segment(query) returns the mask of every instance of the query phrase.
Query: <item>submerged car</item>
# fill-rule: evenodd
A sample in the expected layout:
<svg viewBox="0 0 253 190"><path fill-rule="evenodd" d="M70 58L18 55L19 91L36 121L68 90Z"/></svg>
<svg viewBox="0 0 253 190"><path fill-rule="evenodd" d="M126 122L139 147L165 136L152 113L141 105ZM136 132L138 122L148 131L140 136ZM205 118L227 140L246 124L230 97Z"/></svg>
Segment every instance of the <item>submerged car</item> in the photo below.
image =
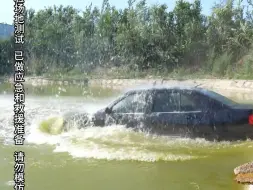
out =
<svg viewBox="0 0 253 190"><path fill-rule="evenodd" d="M212 91L196 87L154 87L139 89L129 91L105 108L95 113L92 118L92 123L96 126L105 126L113 124L118 124L152 133L164 135L186 137L203 137L207 139L226 140L236 140L249 138L253 138L253 105L246 105L237 103L223 96Z"/></svg>

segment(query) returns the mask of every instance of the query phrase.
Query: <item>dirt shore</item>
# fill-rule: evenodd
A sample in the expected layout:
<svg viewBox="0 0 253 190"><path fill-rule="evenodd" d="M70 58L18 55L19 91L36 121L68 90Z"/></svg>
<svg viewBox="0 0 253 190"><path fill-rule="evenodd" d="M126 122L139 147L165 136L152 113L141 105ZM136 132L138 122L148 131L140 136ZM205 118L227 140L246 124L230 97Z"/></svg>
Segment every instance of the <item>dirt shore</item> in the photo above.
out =
<svg viewBox="0 0 253 190"><path fill-rule="evenodd" d="M212 79L207 79L185 80L175 80L153 79L84 79L76 80L78 79L58 80L41 77L26 77L25 79L26 84L30 84L35 86L46 85L51 85L55 84L62 85L77 84L93 86L101 86L107 88L114 88L118 89L140 85L160 84L171 85L193 85L209 89L213 89L230 90L238 91L253 92L253 80L234 80ZM9 78L9 82L13 82L13 78Z"/></svg>

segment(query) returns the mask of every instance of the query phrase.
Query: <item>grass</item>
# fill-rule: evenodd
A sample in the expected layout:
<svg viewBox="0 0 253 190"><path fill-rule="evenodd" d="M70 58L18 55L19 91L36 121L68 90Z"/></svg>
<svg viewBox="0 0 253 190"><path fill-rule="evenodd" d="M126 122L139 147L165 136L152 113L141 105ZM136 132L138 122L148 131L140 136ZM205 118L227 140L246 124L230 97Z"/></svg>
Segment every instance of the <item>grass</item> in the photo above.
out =
<svg viewBox="0 0 253 190"><path fill-rule="evenodd" d="M88 79L141 79L154 78L173 79L177 80L200 79L241 79L248 80L253 79L253 74L252 74L248 72L243 72L243 68L241 69L242 71L233 72L229 67L219 74L220 73L215 71L219 70L220 66L217 64L216 68L212 71L205 71L204 69L194 70L190 68L185 68L175 69L172 71L167 71L165 68L163 71L149 70L148 70L144 72L139 71L135 71L125 68L113 68L107 69L107 68L96 70L95 71L91 73L86 75Z"/></svg>
<svg viewBox="0 0 253 190"><path fill-rule="evenodd" d="M113 67L108 68L104 67L104 68L99 67L89 73L77 73L80 75L75 75L74 72L69 74L76 77L80 76L89 78L90 79L132 79L143 78L141 79L149 78L153 78L174 79L178 80L195 79L241 79L248 80L253 79L253 49L248 55L244 57L236 63L231 64L233 55L226 53L212 60L210 60L206 63L202 65L184 65L173 70L165 69L167 68L157 69L152 69L141 71L137 68L133 68L129 66Z"/></svg>
<svg viewBox="0 0 253 190"><path fill-rule="evenodd" d="M152 78L175 79L179 80L194 79L241 79L248 80L253 79L253 48L251 52L236 63L232 63L232 54L225 53L218 57L214 58L209 58L209 60L202 64L198 65L182 65L181 67L175 68L171 70L165 68L157 69L151 69L142 71L135 67L129 65L117 67L98 67L90 71L84 72L79 68L75 68L72 70L67 72L63 69L59 68L53 68L49 69L45 74L41 75L37 73L35 76L41 76L48 79L53 80L82 80L86 81L89 79L139 79ZM30 72L34 68L38 67L40 61L34 59Z"/></svg>

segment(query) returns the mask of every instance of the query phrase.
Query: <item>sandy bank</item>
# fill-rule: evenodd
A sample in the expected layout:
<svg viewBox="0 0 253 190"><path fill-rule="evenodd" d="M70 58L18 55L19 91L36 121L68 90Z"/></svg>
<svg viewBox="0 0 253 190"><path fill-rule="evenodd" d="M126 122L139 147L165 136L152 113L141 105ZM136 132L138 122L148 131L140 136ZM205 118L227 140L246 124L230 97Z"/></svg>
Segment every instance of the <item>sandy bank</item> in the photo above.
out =
<svg viewBox="0 0 253 190"><path fill-rule="evenodd" d="M234 80L212 79L207 79L185 80L174 80L152 79L91 79L69 80L71 79L65 80L56 80L47 78L39 77L25 77L26 84L30 84L34 86L47 85L54 85L52 84L64 85L77 84L93 86L100 86L104 87L122 89L120 88L132 87L138 85L147 85L154 84L177 85L197 85L204 88L213 89L229 90L240 91L253 92L253 80ZM9 82L13 81L12 77Z"/></svg>

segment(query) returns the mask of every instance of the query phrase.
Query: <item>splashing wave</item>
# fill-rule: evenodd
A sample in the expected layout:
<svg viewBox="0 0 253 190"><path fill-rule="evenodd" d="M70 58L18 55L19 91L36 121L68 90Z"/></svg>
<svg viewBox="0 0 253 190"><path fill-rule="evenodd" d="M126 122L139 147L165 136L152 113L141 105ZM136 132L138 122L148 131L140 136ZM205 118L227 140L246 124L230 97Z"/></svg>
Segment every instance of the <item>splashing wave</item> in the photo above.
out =
<svg viewBox="0 0 253 190"><path fill-rule="evenodd" d="M219 143L211 142L201 139L174 138L166 136L158 136L140 132L135 132L122 126L115 125L101 128L102 127L89 127L79 130L74 128L67 132L59 135L51 135L43 133L38 129L38 125L42 120L51 116L61 115L69 111L79 111L85 109L88 113L92 113L106 105L108 103L95 103L72 100L60 99L45 99L31 98L27 100L26 107L26 143L39 145L48 144L55 146L54 152L67 152L74 157L79 157L96 159L119 160L131 160L152 162L157 161L180 161L203 158L207 156L207 149L209 154L216 149L225 148L231 145L229 142L223 142ZM3 97L0 106L0 139L1 137L6 145L13 143L13 126L12 122L13 116L9 113L13 112L13 102L11 97Z"/></svg>

